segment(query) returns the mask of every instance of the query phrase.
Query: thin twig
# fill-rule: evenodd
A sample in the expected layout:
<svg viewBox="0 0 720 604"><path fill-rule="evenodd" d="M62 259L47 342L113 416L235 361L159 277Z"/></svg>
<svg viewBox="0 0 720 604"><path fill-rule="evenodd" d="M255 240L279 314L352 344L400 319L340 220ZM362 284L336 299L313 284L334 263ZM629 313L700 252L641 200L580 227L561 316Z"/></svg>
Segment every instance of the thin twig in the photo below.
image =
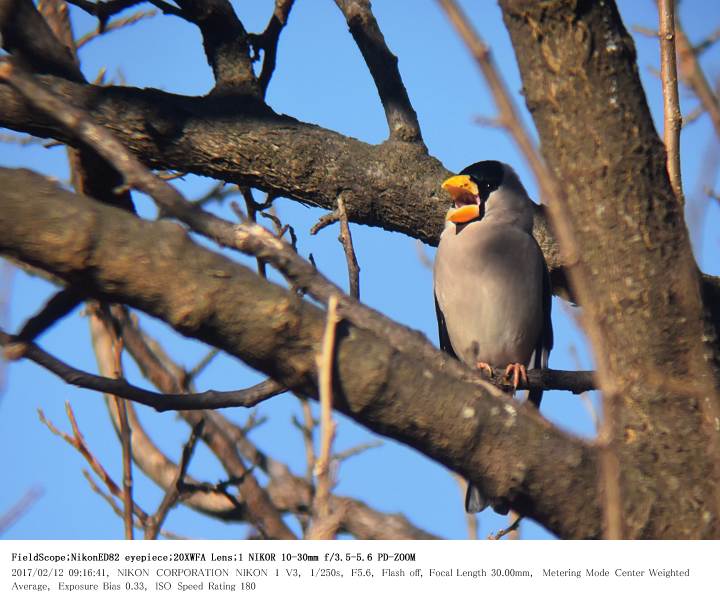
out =
<svg viewBox="0 0 720 604"><path fill-rule="evenodd" d="M310 484L313 484L313 474L316 462L313 439L314 430L317 424L312 412L312 408L307 399L301 397L300 401L303 413L303 424L297 424L302 434L306 457L306 478Z"/></svg>
<svg viewBox="0 0 720 604"><path fill-rule="evenodd" d="M343 461L369 450L375 448L382 446L384 442L379 440L375 440L357 445L336 453L332 457L333 460L338 462Z"/></svg>
<svg viewBox="0 0 720 604"><path fill-rule="evenodd" d="M109 23L101 30L100 28L94 31L85 34L76 40L76 48L79 49L106 33L112 32L137 23L142 20L154 17L158 12L154 10L148 11L139 11L127 17L120 18Z"/></svg>
<svg viewBox="0 0 720 604"><path fill-rule="evenodd" d="M489 535L488 538L490 540L498 540L512 532L516 531L523 517L517 516L515 520L507 527L501 530L494 534Z"/></svg>
<svg viewBox="0 0 720 604"><path fill-rule="evenodd" d="M108 493L104 492L94 480L89 472L84 469L82 473L88 482L91 490L100 496L111 508L119 517L123 518L123 511L117 504L112 496ZM159 533L167 539L176 540L186 540L189 538L173 532L164 530ZM145 526L139 514L134 521L134 526L140 530L144 530ZM149 516L144 512L142 512L148 520ZM138 511L139 507L135 510Z"/></svg>
<svg viewBox="0 0 720 604"><path fill-rule="evenodd" d="M178 465L176 477L169 488L166 491L162 501L157 510L148 520L146 527L144 536L146 540L155 540L169 512L172 508L181 498L184 488L184 480L199 437L202 432L204 425L204 421L201 421L194 425L189 438L183 449L180 462Z"/></svg>
<svg viewBox="0 0 720 604"><path fill-rule="evenodd" d="M119 419L120 429L120 437L122 452L124 521L125 537L128 541L134 539L133 529L132 510L133 494L131 431L128 423L127 400L110 394L110 399L114 405ZM115 379L123 378L122 361L122 352L123 346L122 341L114 331L112 344Z"/></svg>
<svg viewBox="0 0 720 604"><path fill-rule="evenodd" d="M345 253L348 271L349 287L350 295L359 301L360 295L360 288L359 277L360 269L354 249L352 238L348 222L348 217L344 202L341 194L337 200L337 209L340 222L340 233L339 240L343 247Z"/></svg>
<svg viewBox="0 0 720 604"><path fill-rule="evenodd" d="M26 514L35 503L43 494L43 489L39 486L34 486L29 489L26 492L19 500L0 516L0 536L4 533L22 517Z"/></svg>
<svg viewBox="0 0 720 604"><path fill-rule="evenodd" d="M209 365L219 354L220 350L215 348L207 352L193 368L186 373L183 381L188 385L194 381L200 373L204 371Z"/></svg>
<svg viewBox="0 0 720 604"><path fill-rule="evenodd" d="M716 136L720 137L720 100L708 81L698 59L698 55L702 51L697 47L693 48L686 35L680 21L679 16L676 16L675 27L679 73L683 79L691 88L699 99L702 106L709 115L715 130ZM686 119L685 123L690 123Z"/></svg>
<svg viewBox="0 0 720 604"><path fill-rule="evenodd" d="M59 430L45 417L43 411L38 409L38 415L41 422L54 434L60 437L78 451L86 460L97 476L102 480L113 496L122 500L123 496L123 491L110 476L103 466L90 450L79 428L70 404L66 402L66 413L71 424L73 434L72 436ZM133 512L139 519L143 523L147 520L147 515L138 505L133 502L132 507Z"/></svg>
<svg viewBox="0 0 720 604"><path fill-rule="evenodd" d="M259 210L259 206L256 202L250 188L244 187L240 189L246 205L247 215L248 219L253 222L257 222L257 214ZM256 257L256 262L259 274L264 278L267 279L266 263L262 260Z"/></svg>
<svg viewBox="0 0 720 604"><path fill-rule="evenodd" d="M203 416L211 418L207 429L212 430L221 427L234 443L234 452L239 454L267 475L270 481L266 488L277 508L294 514L299 518L305 534L313 490L312 475L315 460L309 465L310 475L305 480L291 473L285 464L269 456L255 446L247 436L249 431L263 423L266 418L257 418L256 413L252 413L243 426L237 426L217 411L206 411ZM356 500L331 496L331 508L345 510L340 528L358 538L433 539L437 537L414 526L402 515L381 513ZM181 387L182 368L171 360L164 350L157 345L152 344L152 352L147 342L148 338L127 313L121 313L122 331L127 350L134 358L144 375L162 391L177 392ZM238 519L240 510L244 519L247 515L242 503L228 493L219 492L216 485L208 485L208 493L220 495L226 502L226 506L220 507L212 502L196 501L202 496L211 497L203 491L195 491L187 503L194 501L193 507L211 515L227 519ZM136 463L153 480L166 490L171 482L162 478L165 474L152 459L147 465L136 457ZM131 416L134 438L147 438L136 417ZM146 454L151 457L162 454L154 449ZM175 466L167 470L175 477L177 470ZM182 418L194 425L184 412ZM135 446L133 450L136 455L139 447ZM146 447L155 447L150 442Z"/></svg>
<svg viewBox="0 0 720 604"><path fill-rule="evenodd" d="M680 156L680 138L682 122L682 116L680 111L675 42L675 0L658 0L661 65L661 73L664 107L664 140L667 157L667 168L671 184L677 200L680 205L684 205L684 199L682 187Z"/></svg>
<svg viewBox="0 0 720 604"><path fill-rule="evenodd" d="M336 326L338 321L337 310L337 298L331 297L328 303L327 316L321 351L316 358L318 373L319 394L321 409L321 438L319 454L315 467L316 482L317 486L313 503L314 515L313 523L322 521L330 516L329 502L332 485L332 479L330 468L332 443L335 437L336 425L332 415L333 400L332 395L333 386L332 377L334 366Z"/></svg>
<svg viewBox="0 0 720 604"><path fill-rule="evenodd" d="M319 231L328 226L335 223L339 220L339 213L337 209L333 211L324 215L311 227L310 232L311 235L316 235Z"/></svg>

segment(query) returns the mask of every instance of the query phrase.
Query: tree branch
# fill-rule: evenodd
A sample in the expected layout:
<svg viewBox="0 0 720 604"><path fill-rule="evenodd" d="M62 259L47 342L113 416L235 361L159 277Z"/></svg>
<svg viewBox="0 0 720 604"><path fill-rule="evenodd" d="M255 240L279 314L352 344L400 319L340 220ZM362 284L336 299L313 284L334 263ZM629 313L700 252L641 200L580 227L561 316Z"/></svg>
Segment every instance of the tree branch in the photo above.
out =
<svg viewBox="0 0 720 604"><path fill-rule="evenodd" d="M54 74L76 82L84 82L84 77L67 48L54 36L47 23L30 0L0 0L0 31L3 48L14 56L16 60L32 71L38 73Z"/></svg>
<svg viewBox="0 0 720 604"><path fill-rule="evenodd" d="M261 402L288 390L272 380L267 380L248 389L224 392L211 390L202 393L186 394L159 394L131 385L123 378L114 379L91 374L71 367L31 342L21 342L21 354L15 356L29 359L55 374L69 384L84 388L125 398L147 405L158 411L229 408L234 407L253 407ZM6 347L19 343L13 338L0 329L0 346Z"/></svg>
<svg viewBox="0 0 720 604"><path fill-rule="evenodd" d="M16 339L20 341L29 341L34 339L44 332L56 322L70 313L82 302L84 298L83 293L71 287L62 290L56 294L49 300L41 311L26 322L23 326L18 334Z"/></svg>
<svg viewBox="0 0 720 604"><path fill-rule="evenodd" d="M685 33L677 13L675 19L675 26L677 49L681 77L694 91L701 103L703 108L708 114L715 130L716 136L720 138L720 101L710 85L700 64L698 56L700 49L692 46Z"/></svg>
<svg viewBox="0 0 720 604"><path fill-rule="evenodd" d="M675 39L675 0L657 0L660 26L659 32L661 63L661 73L664 107L664 139L667 156L667 167L671 184L677 200L680 205L684 205L684 198L682 186L680 154L680 138L682 123L682 118L679 102L677 67L677 59Z"/></svg>
<svg viewBox="0 0 720 604"><path fill-rule="evenodd" d="M258 81L264 98L276 65L277 52L280 35L287 22L294 0L275 0L275 8L269 22L262 34L249 34L249 42L253 49L255 54L252 59L256 61L259 57L259 50L263 49L263 60L261 72L258 77Z"/></svg>
<svg viewBox="0 0 720 604"><path fill-rule="evenodd" d="M337 202L338 206L337 210L340 224L340 233L339 240L342 244L346 259L348 269L349 291L351 297L359 300L360 296L360 284L359 277L360 269L354 249L351 232L349 226L347 212L341 194Z"/></svg>
<svg viewBox="0 0 720 604"><path fill-rule="evenodd" d="M236 15L231 3L227 0L176 0L184 17L198 26L202 34L204 47L208 62L213 71L216 83L214 91L226 93L230 91L257 97L261 96L261 88L253 71L247 32Z"/></svg>
<svg viewBox="0 0 720 604"><path fill-rule="evenodd" d="M191 434L183 449L180 462L177 469L177 475L171 486L167 490L157 510L153 515L149 517L146 523L144 537L151 540L156 538L169 512L181 499L183 494L187 495L187 490L184 482L190 461L194 453L198 438L202 432L205 423L202 421L196 424L191 430Z"/></svg>
<svg viewBox="0 0 720 604"><path fill-rule="evenodd" d="M385 112L390 134L390 140L418 143L424 146L418 120L409 98L398 69L398 59L389 49L372 11L369 0L336 0L336 3L345 16L350 31L369 69L378 91Z"/></svg>

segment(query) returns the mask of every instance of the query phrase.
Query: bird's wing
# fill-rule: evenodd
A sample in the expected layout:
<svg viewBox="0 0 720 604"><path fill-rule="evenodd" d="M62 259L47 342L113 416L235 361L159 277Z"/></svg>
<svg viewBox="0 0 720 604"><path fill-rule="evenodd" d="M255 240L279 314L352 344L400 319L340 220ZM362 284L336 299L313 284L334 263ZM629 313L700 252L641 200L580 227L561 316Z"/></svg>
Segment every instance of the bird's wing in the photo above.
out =
<svg viewBox="0 0 720 604"><path fill-rule="evenodd" d="M435 306L438 326L440 349L455 358L458 358L451 344L446 324L445 318L440 307L437 299L437 295L434 296L435 302Z"/></svg>
<svg viewBox="0 0 720 604"><path fill-rule="evenodd" d="M544 276L543 274L543 326L536 345L531 363L531 368L540 369L544 369L548 367L548 362L549 354L553 346L554 340L553 330L551 318L552 298L552 288L549 271L543 259ZM539 408L543 393L543 389L531 389L528 398L535 406Z"/></svg>

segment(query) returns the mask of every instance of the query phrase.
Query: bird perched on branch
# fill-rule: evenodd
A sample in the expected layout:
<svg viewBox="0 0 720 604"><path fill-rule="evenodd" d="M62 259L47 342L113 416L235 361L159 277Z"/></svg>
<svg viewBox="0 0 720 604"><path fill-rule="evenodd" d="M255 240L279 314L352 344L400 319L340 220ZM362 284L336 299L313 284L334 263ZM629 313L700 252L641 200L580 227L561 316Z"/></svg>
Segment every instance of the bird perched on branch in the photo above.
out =
<svg viewBox="0 0 720 604"><path fill-rule="evenodd" d="M506 164L496 161L482 161L469 166L441 184L453 199L454 205L448 212L434 263L434 291L441 349L467 364L492 373L492 367L506 367L505 374L517 389L521 377L527 379L526 368L545 368L553 342L551 318L551 291L548 271L543 254L533 236L533 204L513 169ZM470 513L480 512L488 504L476 486L469 484L464 507ZM531 389L527 398L538 408L542 397L542 390ZM494 502L495 510L507 514L507 502Z"/></svg>

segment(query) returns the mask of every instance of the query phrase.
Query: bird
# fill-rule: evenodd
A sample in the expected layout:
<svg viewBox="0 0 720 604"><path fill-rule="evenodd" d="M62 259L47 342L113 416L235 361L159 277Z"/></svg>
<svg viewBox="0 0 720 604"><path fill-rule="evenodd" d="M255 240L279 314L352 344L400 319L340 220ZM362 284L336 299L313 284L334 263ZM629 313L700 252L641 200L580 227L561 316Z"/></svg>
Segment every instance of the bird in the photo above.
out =
<svg viewBox="0 0 720 604"><path fill-rule="evenodd" d="M441 184L455 202L447 214L433 266L433 282L440 348L469 366L492 373L492 367L506 367L505 376L510 377L516 390L521 378L527 378L526 368L546 368L553 341L551 314L552 294L548 269L542 252L532 233L534 204L512 167L497 160L485 160L470 165ZM478 513L489 504L476 485L469 483L464 506L468 513ZM527 399L538 409L542 398L543 389L530 389ZM497 513L508 513L508 503L497 499L492 505Z"/></svg>

